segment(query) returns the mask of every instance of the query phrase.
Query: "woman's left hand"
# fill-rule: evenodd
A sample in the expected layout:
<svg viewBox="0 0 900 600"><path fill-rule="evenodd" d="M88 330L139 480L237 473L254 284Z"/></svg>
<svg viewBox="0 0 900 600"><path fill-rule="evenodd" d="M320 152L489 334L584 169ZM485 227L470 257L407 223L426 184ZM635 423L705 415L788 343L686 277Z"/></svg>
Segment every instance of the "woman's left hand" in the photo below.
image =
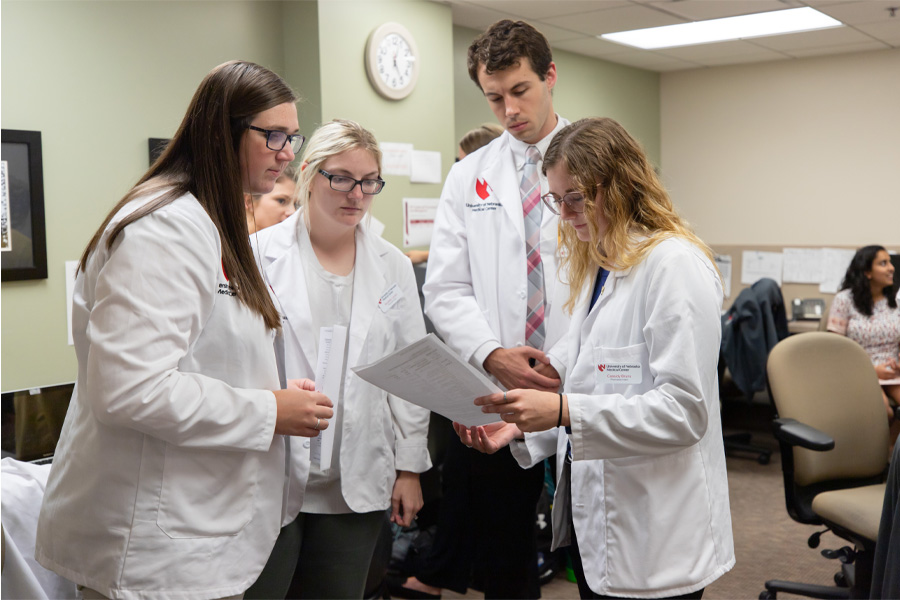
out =
<svg viewBox="0 0 900 600"><path fill-rule="evenodd" d="M391 501L392 506L391 521L405 527L410 525L424 504L419 477L419 474L407 471L399 471L394 484Z"/></svg>
<svg viewBox="0 0 900 600"><path fill-rule="evenodd" d="M516 424L522 432L533 432L547 430L557 426L560 415L560 394L527 389L517 389L502 393L497 393L476 398L474 403L482 407L482 413L499 413L503 421ZM568 425L568 413L563 407L562 425Z"/></svg>

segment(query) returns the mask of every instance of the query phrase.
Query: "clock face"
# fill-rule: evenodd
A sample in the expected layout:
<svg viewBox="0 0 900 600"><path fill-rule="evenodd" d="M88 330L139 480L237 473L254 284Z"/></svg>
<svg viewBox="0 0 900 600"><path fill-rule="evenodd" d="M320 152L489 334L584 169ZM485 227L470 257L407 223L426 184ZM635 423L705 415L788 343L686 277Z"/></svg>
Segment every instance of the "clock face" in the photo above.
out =
<svg viewBox="0 0 900 600"><path fill-rule="evenodd" d="M382 96L391 100L400 100L411 94L416 84L419 70L417 46L412 36L403 26L396 23L385 23L372 32L366 45L366 54L365 59L368 78L374 89Z"/></svg>
<svg viewBox="0 0 900 600"><path fill-rule="evenodd" d="M382 40L378 47L376 58L376 63L378 75L385 85L395 90L403 89L410 83L416 58L413 53L408 42L396 33L391 33Z"/></svg>

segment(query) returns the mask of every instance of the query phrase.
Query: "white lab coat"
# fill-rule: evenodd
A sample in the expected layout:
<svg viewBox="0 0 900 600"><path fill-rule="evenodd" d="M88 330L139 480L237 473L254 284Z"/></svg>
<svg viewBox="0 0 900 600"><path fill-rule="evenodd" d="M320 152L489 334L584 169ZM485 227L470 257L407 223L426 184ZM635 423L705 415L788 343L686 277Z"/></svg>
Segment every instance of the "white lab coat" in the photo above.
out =
<svg viewBox="0 0 900 600"><path fill-rule="evenodd" d="M729 570L735 563L720 417L716 368L721 334L720 318L722 287L714 267L696 247L678 238L660 242L640 264L624 271L612 271L595 306L587 313L593 283L586 289L574 313L568 336L570 364L565 381L572 431L568 437L564 428L526 435L526 441L512 443L513 453L524 468L556 452L559 480L553 507L554 547L569 544L568 514L570 508L589 587L598 594L649 598L682 595L706 586ZM641 365L627 372L629 383L610 383L609 367L622 364ZM565 463L566 444L571 436L573 463ZM571 468L572 490L567 489L564 469Z"/></svg>
<svg viewBox="0 0 900 600"><path fill-rule="evenodd" d="M517 170L510 145L511 135L505 131L500 137L453 166L444 185L436 216L423 292L425 297L425 311L446 343L478 368L484 367L475 357L475 352L490 342L495 347L511 348L524 345L527 308L527 282L524 220L519 182L522 174ZM557 345L567 330L569 316L562 308L569 288L558 278L558 216L545 209L542 214L540 250L543 266L545 293L545 341L542 348L558 371L566 364L564 343ZM569 123L560 117L560 127Z"/></svg>
<svg viewBox="0 0 900 600"><path fill-rule="evenodd" d="M149 598L204 599L241 594L259 576L280 530L285 469L285 439L275 435L276 401L269 389L279 388L272 343L273 335L262 319L237 300L223 271L219 233L195 197L187 195L125 227L109 251L106 245L109 228L147 199L134 200L115 217L76 282L72 314L78 377L46 490L37 529L36 559L46 568L112 598Z"/></svg>
<svg viewBox="0 0 900 600"><path fill-rule="evenodd" d="M398 249L359 225L356 236L357 245L343 398L344 406L339 464L343 497L353 512L369 512L389 508L397 469L420 473L432 467L427 447L427 436L430 412L375 387L358 377L350 368L370 363L423 337L425 331L412 264ZM305 378L314 379L317 362L316 342L319 332L312 331L310 305L299 246L302 238L309 238L301 210L281 223L265 229L251 237L253 248L283 319L286 375L288 379ZM292 463L290 488L284 524L291 522L300 511L309 470L309 439L294 438L292 445ZM379 302L395 290L399 290L399 300L387 307Z"/></svg>

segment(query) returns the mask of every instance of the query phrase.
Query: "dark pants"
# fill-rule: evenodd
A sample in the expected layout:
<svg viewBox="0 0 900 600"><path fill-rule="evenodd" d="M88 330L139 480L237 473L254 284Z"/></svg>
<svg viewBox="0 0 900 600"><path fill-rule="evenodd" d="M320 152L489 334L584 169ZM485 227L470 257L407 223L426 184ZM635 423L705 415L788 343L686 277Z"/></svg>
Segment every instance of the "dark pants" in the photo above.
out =
<svg viewBox="0 0 900 600"><path fill-rule="evenodd" d="M300 514L297 519L282 529L268 562L258 580L245 593L245 599L300 598L362 598L374 549L385 518L383 510L365 513L329 514Z"/></svg>
<svg viewBox="0 0 900 600"><path fill-rule="evenodd" d="M484 592L485 598L508 598L531 599L540 598L535 531L536 505L542 489L544 468L542 464L530 469L521 469L507 447L493 455L487 455L464 446L456 436L451 436L443 468L443 494L435 539L424 569L414 575L425 584L465 594L471 581Z"/></svg>

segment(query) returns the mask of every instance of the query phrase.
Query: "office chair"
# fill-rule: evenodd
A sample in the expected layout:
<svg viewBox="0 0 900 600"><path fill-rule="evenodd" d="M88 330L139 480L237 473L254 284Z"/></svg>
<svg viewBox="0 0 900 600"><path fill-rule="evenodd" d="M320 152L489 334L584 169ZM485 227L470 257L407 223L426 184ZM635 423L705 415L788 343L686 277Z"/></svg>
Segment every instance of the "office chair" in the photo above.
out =
<svg viewBox="0 0 900 600"><path fill-rule="evenodd" d="M823 556L841 559L841 572L835 575L836 587L775 580L767 581L759 599L773 599L780 592L820 598L867 598L871 581L873 558L885 489L884 479L888 462L888 431L879 384L868 355L862 347L846 337L830 333L810 332L790 337L779 343L770 354L767 365L770 392L778 415L774 422L775 435L780 445L787 511L794 520L805 524L824 525L826 529L809 536L808 545L815 549L822 534L829 530L852 544L839 550L823 550Z"/></svg>

